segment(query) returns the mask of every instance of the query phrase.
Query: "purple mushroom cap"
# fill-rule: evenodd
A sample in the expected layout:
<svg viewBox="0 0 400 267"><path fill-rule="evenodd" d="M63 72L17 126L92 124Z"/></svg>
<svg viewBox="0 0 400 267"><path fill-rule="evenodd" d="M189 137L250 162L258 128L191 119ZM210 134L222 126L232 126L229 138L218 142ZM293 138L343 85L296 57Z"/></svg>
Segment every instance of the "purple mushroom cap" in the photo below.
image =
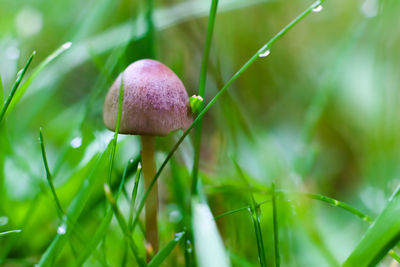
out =
<svg viewBox="0 0 400 267"><path fill-rule="evenodd" d="M124 96L119 133L126 134L142 135L163 136L167 135L172 131L179 129L186 129L190 126L192 119L187 92L183 84L176 74L166 66L158 61L148 59L144 59L135 62L128 66L112 85L105 99L103 117L106 127L115 132L118 110L118 99L121 82L121 75L123 75Z"/></svg>

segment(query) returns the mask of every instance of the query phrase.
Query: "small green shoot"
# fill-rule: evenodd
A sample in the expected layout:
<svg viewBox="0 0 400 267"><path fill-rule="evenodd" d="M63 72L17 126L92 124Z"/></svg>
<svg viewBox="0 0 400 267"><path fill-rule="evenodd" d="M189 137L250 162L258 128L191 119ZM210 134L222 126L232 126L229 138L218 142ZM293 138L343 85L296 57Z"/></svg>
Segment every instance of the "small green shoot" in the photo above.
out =
<svg viewBox="0 0 400 267"><path fill-rule="evenodd" d="M202 97L197 95L194 95L189 98L189 102L191 109L191 110L193 114L197 114L201 109L204 101Z"/></svg>

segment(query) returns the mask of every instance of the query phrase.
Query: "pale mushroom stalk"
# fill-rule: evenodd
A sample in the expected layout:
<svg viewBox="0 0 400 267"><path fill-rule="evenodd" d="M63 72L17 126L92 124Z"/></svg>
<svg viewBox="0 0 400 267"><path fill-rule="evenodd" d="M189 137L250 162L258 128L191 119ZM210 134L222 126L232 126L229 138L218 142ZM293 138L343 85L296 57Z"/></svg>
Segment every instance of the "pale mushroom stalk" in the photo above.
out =
<svg viewBox="0 0 400 267"><path fill-rule="evenodd" d="M180 129L185 129L192 123L192 115L190 109L188 96L185 88L183 84L173 71L158 61L148 59L144 59L133 63L124 70L124 98L119 133L123 134L140 135L142 148L142 165L145 188L147 190L156 174L155 155L155 136L166 136L171 132ZM150 260L152 252L157 254L158 248L158 231L157 222L158 200L158 193L157 184L155 184L149 194L145 204L145 215L146 239L151 248L147 252L147 259ZM103 116L106 127L114 131L117 117L119 87L121 83L119 76L110 89L105 99Z"/></svg>
<svg viewBox="0 0 400 267"><path fill-rule="evenodd" d="M158 186L156 181L153 187L148 196L147 200L145 204L145 216L146 238L147 241L151 246L154 252L158 251L158 229L157 224L158 202ZM149 188L149 186L156 173L155 154L155 139L153 136L141 135L141 141L142 149L141 153L142 157L142 166L144 181L145 189ZM149 261L149 254L148 259Z"/></svg>

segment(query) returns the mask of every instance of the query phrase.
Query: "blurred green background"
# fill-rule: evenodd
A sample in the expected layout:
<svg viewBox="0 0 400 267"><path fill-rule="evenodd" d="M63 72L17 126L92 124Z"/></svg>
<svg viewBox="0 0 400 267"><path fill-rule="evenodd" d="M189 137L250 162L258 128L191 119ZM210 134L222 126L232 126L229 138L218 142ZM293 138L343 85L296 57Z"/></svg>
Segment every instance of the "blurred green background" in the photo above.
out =
<svg viewBox="0 0 400 267"><path fill-rule="evenodd" d="M238 163L248 177L257 202L270 199L268 192L274 180L278 190L286 193L278 202L278 218L282 266L333 266L344 261L359 241L369 225L350 213L314 200L296 196L293 192L306 192L322 194L350 204L373 218L382 210L388 198L400 182L400 48L399 0L359 0L355 1L327 0L321 12L311 14L272 47L270 56L259 59L239 78L204 117L200 167L200 176L213 216L248 205L243 186L233 162ZM0 258L5 266L30 266L37 263L55 236L60 223L46 180L38 138L39 128L43 128L48 158L58 196L66 210L96 163L96 159L113 136L102 123L102 107L107 90L119 73L133 61L150 56L150 52L145 34L145 1L124 0L56 1L1 0L0 5L0 72L5 96L9 93L17 73L34 49L37 53L28 72L28 76L56 49L69 41L73 45L39 72L21 100L2 123L0 149L1 173L0 232L22 228L22 233L0 236ZM220 0L210 56L205 101L209 101L228 80L257 50L313 2L302 0ZM175 71L186 86L189 96L197 93L201 61L206 34L207 18L211 1L199 0L154 0L155 57ZM161 205L159 221L162 247L187 224L193 151L189 137L162 174L160 181ZM250 215L244 211L216 220L233 266L258 266L256 239ZM103 219L105 202L102 186L106 172L98 171L98 183L79 217L79 226L86 236L91 236ZM126 245L118 225L114 218L103 243L97 249L111 266L121 266ZM120 136L113 175L118 180L128 160L140 152L139 141L136 136ZM261 223L268 266L274 265L272 210L270 203L261 205ZM71 247L82 248L79 241L71 239L71 246L65 246L58 255L56 266L73 266L76 258ZM161 163L181 133L175 133L157 140L157 164ZM184 266L183 248L174 250L163 266ZM125 215L128 210L129 198L124 196L117 203ZM132 189L134 175L130 175L125 187L128 196ZM93 255L84 263L90 267L99 265ZM391 258L385 258L382 264L393 264ZM133 257L129 256L126 264L134 264ZM139 231L135 239L141 240Z"/></svg>

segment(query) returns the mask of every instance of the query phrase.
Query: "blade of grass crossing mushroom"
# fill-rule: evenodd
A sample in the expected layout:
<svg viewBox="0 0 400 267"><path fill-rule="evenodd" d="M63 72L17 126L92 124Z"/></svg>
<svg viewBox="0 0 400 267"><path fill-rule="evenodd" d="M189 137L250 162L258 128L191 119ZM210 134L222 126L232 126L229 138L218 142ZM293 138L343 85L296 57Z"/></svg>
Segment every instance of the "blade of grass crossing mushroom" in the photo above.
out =
<svg viewBox="0 0 400 267"><path fill-rule="evenodd" d="M171 253L175 247L185 234L185 232L178 232L180 233L176 233L174 239L170 241L167 245L158 252L148 264L147 267L157 267L162 265L164 261Z"/></svg>
<svg viewBox="0 0 400 267"><path fill-rule="evenodd" d="M282 37L292 28L309 14L311 13L314 8L322 4L326 0L318 0L311 5L302 13L291 22L279 32L263 46L241 67L211 100L200 112L188 128L173 147L161 165L141 200L139 204L135 218L133 222L133 228L135 227L138 221L141 211L143 210L146 199L150 191L156 182L165 167L170 159L174 154L180 145L193 128L202 118L205 114L215 103L224 93L232 84L235 80L239 77L258 59L260 54L264 53L266 50L270 49L273 44Z"/></svg>
<svg viewBox="0 0 400 267"><path fill-rule="evenodd" d="M275 188L275 183L272 183L272 202L273 218L273 222L274 242L275 262L275 266L278 267L280 266L280 261L279 242L279 232L277 214L277 208Z"/></svg>
<svg viewBox="0 0 400 267"><path fill-rule="evenodd" d="M202 60L200 72L198 95L204 99L205 97L205 91L207 76L207 69L213 33L218 5L218 0L212 0L210 10L206 38ZM197 184L199 167L200 153L201 142L202 132L202 120L200 120L197 125L195 130L194 149L194 157L192 173L192 193L195 194L197 193ZM199 108L203 108L203 103L202 101Z"/></svg>
<svg viewBox="0 0 400 267"><path fill-rule="evenodd" d="M27 61L25 65L21 71L17 73L17 78L11 90L9 95L5 101L0 112L0 124L4 118L9 107L13 99L16 94L18 88L27 70L33 59L36 54L36 51L33 51L33 52ZM17 101L17 99L13 101ZM2 90L1 90L2 92L4 91Z"/></svg>
<svg viewBox="0 0 400 267"><path fill-rule="evenodd" d="M60 55L70 48L72 44L73 43L67 42L61 46L51 54L40 64L34 69L32 73L22 85L15 95L15 98L13 102L7 111L8 114L15 106L20 100L25 93L27 89L30 85L41 72L52 62Z"/></svg>
<svg viewBox="0 0 400 267"><path fill-rule="evenodd" d="M124 218L119 209L113 196L112 195L110 187L106 184L104 186L104 190L107 198L113 210L122 231L123 231L124 235L127 239L129 246L131 250L134 255L138 265L142 267L146 266L144 259L140 257L138 249L132 237L132 234Z"/></svg>

